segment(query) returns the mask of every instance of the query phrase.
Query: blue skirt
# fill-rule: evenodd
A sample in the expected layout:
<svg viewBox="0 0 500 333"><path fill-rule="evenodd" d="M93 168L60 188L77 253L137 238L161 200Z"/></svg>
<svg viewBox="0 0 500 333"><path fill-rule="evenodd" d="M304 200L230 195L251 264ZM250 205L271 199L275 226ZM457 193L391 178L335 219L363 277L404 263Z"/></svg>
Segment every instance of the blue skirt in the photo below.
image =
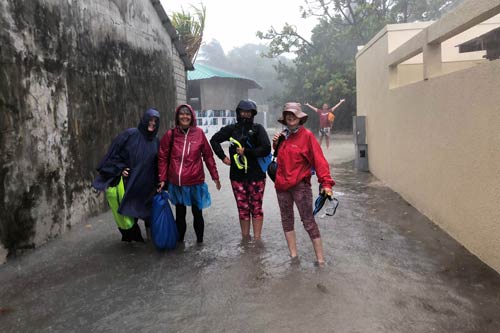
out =
<svg viewBox="0 0 500 333"><path fill-rule="evenodd" d="M195 206L200 209L204 209L210 207L211 203L211 197L206 182L201 184L188 186L180 186L169 184L168 191L170 196L170 200L174 205Z"/></svg>

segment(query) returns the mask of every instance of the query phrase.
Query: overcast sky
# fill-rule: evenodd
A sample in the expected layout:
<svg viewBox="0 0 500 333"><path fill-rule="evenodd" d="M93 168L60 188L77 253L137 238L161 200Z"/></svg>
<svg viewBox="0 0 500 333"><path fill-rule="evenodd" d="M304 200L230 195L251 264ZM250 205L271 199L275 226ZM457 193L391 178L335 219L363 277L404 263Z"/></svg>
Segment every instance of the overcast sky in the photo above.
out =
<svg viewBox="0 0 500 333"><path fill-rule="evenodd" d="M311 30L316 24L316 18L301 19L300 14L300 6L304 4L304 0L230 0L226 1L220 0L203 0L206 10L206 23L204 38L204 42L208 42L212 39L218 40L226 53L235 47L238 47L248 43L267 44L267 41L258 39L255 35L258 30L265 32L271 25L280 32L285 22L297 26L298 32L309 40L311 34ZM163 6L168 15L175 11L180 11L181 7L186 11L192 12L190 4L200 7L200 0L160 0Z"/></svg>

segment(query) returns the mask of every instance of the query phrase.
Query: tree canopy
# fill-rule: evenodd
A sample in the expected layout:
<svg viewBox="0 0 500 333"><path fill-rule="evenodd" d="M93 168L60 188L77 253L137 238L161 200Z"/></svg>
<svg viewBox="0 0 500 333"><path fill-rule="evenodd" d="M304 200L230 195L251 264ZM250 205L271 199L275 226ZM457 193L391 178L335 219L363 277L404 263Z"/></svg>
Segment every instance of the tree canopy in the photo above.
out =
<svg viewBox="0 0 500 333"><path fill-rule="evenodd" d="M281 97L281 102L289 101L308 102L319 107L324 103L334 105L343 97L347 101L337 113L336 128L351 129L353 116L356 112L355 54L359 45L364 45L380 30L388 23L403 23L436 19L456 5L462 0L304 0L304 5L301 9L303 17L318 17L318 23L312 32L311 41L297 33L296 27L286 24L280 32L272 27L265 32L256 32L260 39L269 41L269 50L265 55L272 58L290 52L296 55L292 64L279 64L277 68L278 76L285 84L285 90ZM317 116L311 113L313 119Z"/></svg>

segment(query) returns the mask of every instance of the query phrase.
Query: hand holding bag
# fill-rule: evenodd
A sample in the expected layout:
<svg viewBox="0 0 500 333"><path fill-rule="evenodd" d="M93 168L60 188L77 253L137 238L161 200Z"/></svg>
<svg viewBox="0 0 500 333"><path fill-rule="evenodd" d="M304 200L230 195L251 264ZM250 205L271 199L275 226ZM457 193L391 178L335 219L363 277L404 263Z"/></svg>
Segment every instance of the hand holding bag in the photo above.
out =
<svg viewBox="0 0 500 333"><path fill-rule="evenodd" d="M155 195L153 199L151 222L152 241L158 250L173 249L175 248L179 237L177 228L173 214L169 202L169 195L167 191L162 191Z"/></svg>
<svg viewBox="0 0 500 333"><path fill-rule="evenodd" d="M106 189L105 194L107 200L110 207L112 211L113 216L117 225L120 229L127 230L133 227L134 223L134 218L129 216L121 215L118 211L120 205L122 200L125 193L125 189L123 179L120 175L118 184L115 186L111 186Z"/></svg>

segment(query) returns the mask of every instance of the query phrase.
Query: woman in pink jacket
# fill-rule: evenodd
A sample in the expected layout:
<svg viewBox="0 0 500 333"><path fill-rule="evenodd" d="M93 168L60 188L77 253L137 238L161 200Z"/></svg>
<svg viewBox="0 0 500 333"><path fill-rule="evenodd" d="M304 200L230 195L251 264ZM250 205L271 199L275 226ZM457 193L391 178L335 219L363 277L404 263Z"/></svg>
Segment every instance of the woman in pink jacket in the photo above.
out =
<svg viewBox="0 0 500 333"><path fill-rule="evenodd" d="M313 215L313 198L311 186L311 169L314 168L323 192L332 198L333 194L332 188L335 183L330 174L329 165L324 156L320 146L312 132L302 126L308 119L307 113L302 112L300 103L289 102L284 105L282 116L278 121L287 127L283 132L275 134L273 138L273 146L275 150L280 136L284 136L278 148L277 162L278 166L276 176L275 184L284 232L292 260L297 259L296 235L294 229L294 214L293 203L296 205L304 227L311 239L316 256L317 264L321 266L325 263L319 229Z"/></svg>
<svg viewBox="0 0 500 333"><path fill-rule="evenodd" d="M197 127L195 114L191 106L187 104L183 104L177 107L175 117L176 127L168 131L161 139L158 157L158 165L160 185L159 190L163 189L167 182L171 201L176 206L176 223L179 234L179 241L183 242L186 229L186 206L190 206L193 214L193 224L197 239L197 243L203 243L204 225L202 209L207 208L211 205L211 199L205 179L203 164L204 160L218 191L221 187L218 172L211 147L202 129Z"/></svg>

